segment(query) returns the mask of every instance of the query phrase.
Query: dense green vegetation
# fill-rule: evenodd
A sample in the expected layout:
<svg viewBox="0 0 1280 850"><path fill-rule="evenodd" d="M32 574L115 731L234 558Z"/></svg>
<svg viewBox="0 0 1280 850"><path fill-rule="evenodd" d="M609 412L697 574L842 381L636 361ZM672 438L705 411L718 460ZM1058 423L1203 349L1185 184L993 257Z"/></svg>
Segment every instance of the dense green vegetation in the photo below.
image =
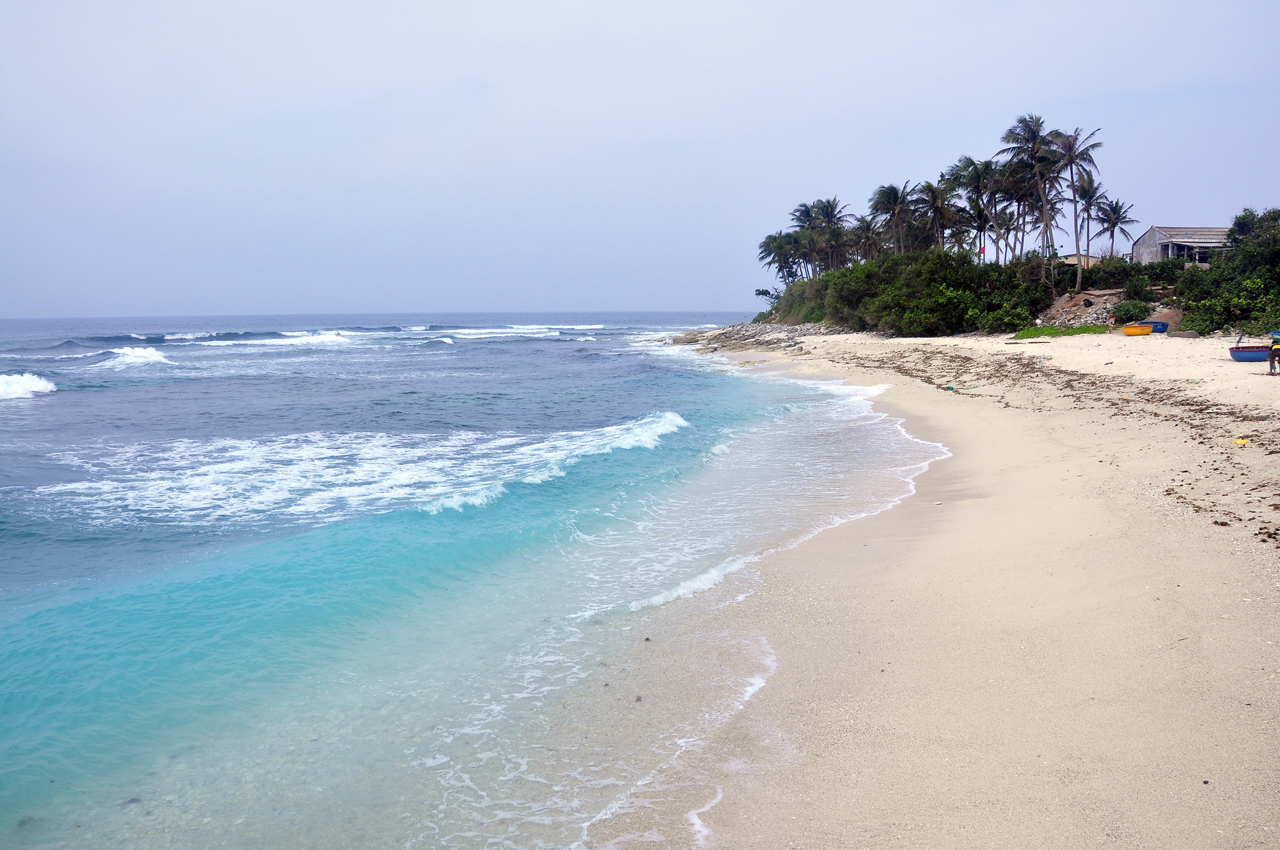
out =
<svg viewBox="0 0 1280 850"><path fill-rule="evenodd" d="M1037 258L1000 265L976 263L969 253L932 248L923 251L882 257L792 283L761 318L787 323L826 321L859 330L882 331L899 335L930 336L979 330L990 333L1015 331L1032 323L1035 315L1047 308L1051 302L1049 291L1040 281L1046 265Z"/></svg>
<svg viewBox="0 0 1280 850"><path fill-rule="evenodd" d="M1260 214L1248 208L1235 218L1227 237L1230 248L1212 259L1208 270L1192 267L1179 272L1175 285L1175 296L1186 311L1181 327L1205 333L1224 328L1236 328L1248 334L1259 334L1280 328L1280 209L1272 208Z"/></svg>
<svg viewBox="0 0 1280 850"><path fill-rule="evenodd" d="M1001 136L1007 147L982 162L965 156L933 182L880 185L870 198L866 215L852 215L837 197L798 205L791 214L792 228L767 236L759 245L759 260L777 273L781 286L755 291L771 303L756 321L822 322L901 335L1010 332L1030 327L1057 295L1072 290L1124 290L1125 298L1115 309L1116 323L1143 320L1158 299L1186 309L1182 327L1205 332L1234 327L1250 333L1280 328L1280 210L1246 211L1237 216L1228 236L1228 248L1214 256L1207 271L1178 259L1137 266L1114 254L1116 233L1131 240L1132 206L1108 197L1096 177L1096 132L1047 130L1041 117L1026 114ZM1076 256L1088 256L1094 239L1106 239L1111 254L1088 266L1063 263L1054 246L1055 230L1072 236Z"/></svg>

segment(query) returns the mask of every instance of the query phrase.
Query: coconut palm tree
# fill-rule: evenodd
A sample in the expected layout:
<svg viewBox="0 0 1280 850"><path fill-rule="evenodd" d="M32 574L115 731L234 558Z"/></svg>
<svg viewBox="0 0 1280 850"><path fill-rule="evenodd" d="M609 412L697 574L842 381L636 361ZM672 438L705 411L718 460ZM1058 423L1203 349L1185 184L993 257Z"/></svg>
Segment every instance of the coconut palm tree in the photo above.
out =
<svg viewBox="0 0 1280 850"><path fill-rule="evenodd" d="M1057 165L1060 171L1064 169L1068 172L1068 184L1072 192L1074 243L1077 262L1075 291L1080 293L1082 286L1083 266L1080 262L1080 214L1076 189L1076 181L1077 173L1089 172L1096 167L1093 153L1102 147L1103 143L1099 141L1092 141L1099 129L1085 135L1082 129L1078 128L1069 133L1055 131L1050 134L1050 142L1057 155Z"/></svg>
<svg viewBox="0 0 1280 850"><path fill-rule="evenodd" d="M946 172L946 179L964 194L967 199L970 223L981 225L975 233L975 241L980 247L980 253L985 257L986 237L996 217L996 210L999 203L998 183L999 168L993 160L976 161L971 156L964 156ZM975 202L980 207L982 215L976 217L974 206Z"/></svg>
<svg viewBox="0 0 1280 850"><path fill-rule="evenodd" d="M810 228L806 228L794 231L789 234L793 248L793 254L803 271L805 279L814 279L821 271L824 248L818 231Z"/></svg>
<svg viewBox="0 0 1280 850"><path fill-rule="evenodd" d="M1009 213L1007 220L1009 225L1003 232L1006 236L1008 252L1011 259L1021 256L1025 250L1025 239L1032 212L1037 207L1039 195L1032 170L1024 160L1010 159L1000 165L997 180L997 190L1003 209Z"/></svg>
<svg viewBox="0 0 1280 850"><path fill-rule="evenodd" d="M997 251L996 261L1001 263L1001 258L999 253L1001 244L1005 247L1006 258L1011 259L1015 257L1013 238L1018 225L1013 204L1009 203L1002 206L998 209L995 217L992 222L992 229Z"/></svg>
<svg viewBox="0 0 1280 850"><path fill-rule="evenodd" d="M852 217L847 212L847 205L841 203L838 198L834 197L830 199L821 199L814 202L809 207L815 222L809 226L820 228L845 228Z"/></svg>
<svg viewBox="0 0 1280 850"><path fill-rule="evenodd" d="M957 246L971 251L981 258L986 258L987 235L992 231L992 220L979 198L965 196L964 205L956 208L957 225L953 230L953 241ZM963 235L969 238L959 238Z"/></svg>
<svg viewBox="0 0 1280 850"><path fill-rule="evenodd" d="M818 222L818 218L813 208L813 206L807 203L801 203L791 212L791 218L793 223L792 228L797 230L813 228Z"/></svg>
<svg viewBox="0 0 1280 850"><path fill-rule="evenodd" d="M791 234L780 232L765 237L758 247L759 249L758 259L767 268L772 267L780 280L785 284L789 284L800 277L794 255Z"/></svg>
<svg viewBox="0 0 1280 850"><path fill-rule="evenodd" d="M1079 200L1081 216L1085 226L1085 255L1087 264L1091 255L1091 229L1101 204L1107 200L1106 196L1101 183L1097 181L1095 176L1091 171L1083 170L1077 176L1075 183L1075 195Z"/></svg>
<svg viewBox="0 0 1280 850"><path fill-rule="evenodd" d="M1053 243L1050 194L1060 175L1060 158L1051 140L1050 131L1046 131L1043 117L1028 114L1020 117L1003 135L1001 140L1008 146L997 153L1021 162L1030 172L1039 199L1039 221L1042 253L1047 256Z"/></svg>
<svg viewBox="0 0 1280 850"><path fill-rule="evenodd" d="M863 261L873 260L878 257L883 245L883 235L879 224L873 216L860 216L854 216L852 226L849 231L853 244L854 254Z"/></svg>
<svg viewBox="0 0 1280 850"><path fill-rule="evenodd" d="M851 233L847 228L840 226L829 226L817 231L822 263L821 268L822 272L830 271L841 268L849 264L850 259L854 252L854 239Z"/></svg>
<svg viewBox="0 0 1280 850"><path fill-rule="evenodd" d="M944 178L937 183L926 181L917 187L912 199L913 206L932 237L935 247L945 249L945 232L951 228L956 218L956 210L954 205L955 191Z"/></svg>
<svg viewBox="0 0 1280 850"><path fill-rule="evenodd" d="M1127 205L1121 201L1108 199L1101 203L1097 214L1094 220L1100 225L1100 236L1110 235L1110 251L1113 256L1115 252L1114 244L1117 231L1132 242L1133 236L1125 229L1125 225L1138 223L1138 220L1131 218L1132 203Z"/></svg>
<svg viewBox="0 0 1280 850"><path fill-rule="evenodd" d="M908 180L900 186L890 184L879 186L869 200L870 210L873 215L882 216L892 235L896 253L900 254L904 253L904 247L906 225L911 213L911 197L913 188Z"/></svg>

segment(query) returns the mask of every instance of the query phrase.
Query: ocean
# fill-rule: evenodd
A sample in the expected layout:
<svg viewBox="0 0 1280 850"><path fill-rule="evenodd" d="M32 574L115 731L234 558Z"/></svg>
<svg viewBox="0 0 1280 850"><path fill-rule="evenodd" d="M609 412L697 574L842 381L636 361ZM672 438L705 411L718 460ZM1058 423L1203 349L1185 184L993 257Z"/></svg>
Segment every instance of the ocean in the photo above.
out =
<svg viewBox="0 0 1280 850"><path fill-rule="evenodd" d="M702 613L743 602L765 581L757 562L828 527L889 508L912 492L912 480L946 449L914 438L872 404L881 388L762 375L669 343L680 330L741 322L742 314L607 314L302 316L2 321L0 338L0 847L591 848L601 822L644 805L642 791L761 690L777 666L765 632L701 629Z"/></svg>

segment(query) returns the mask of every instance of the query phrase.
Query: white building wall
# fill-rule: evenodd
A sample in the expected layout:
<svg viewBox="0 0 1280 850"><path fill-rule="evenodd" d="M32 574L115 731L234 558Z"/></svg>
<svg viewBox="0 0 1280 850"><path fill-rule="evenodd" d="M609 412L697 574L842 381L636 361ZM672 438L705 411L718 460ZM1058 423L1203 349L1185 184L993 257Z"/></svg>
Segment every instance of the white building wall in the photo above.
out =
<svg viewBox="0 0 1280 850"><path fill-rule="evenodd" d="M1154 226L1141 236L1132 245L1132 259L1134 263L1144 264L1156 262L1161 259L1159 252L1159 240L1164 237Z"/></svg>

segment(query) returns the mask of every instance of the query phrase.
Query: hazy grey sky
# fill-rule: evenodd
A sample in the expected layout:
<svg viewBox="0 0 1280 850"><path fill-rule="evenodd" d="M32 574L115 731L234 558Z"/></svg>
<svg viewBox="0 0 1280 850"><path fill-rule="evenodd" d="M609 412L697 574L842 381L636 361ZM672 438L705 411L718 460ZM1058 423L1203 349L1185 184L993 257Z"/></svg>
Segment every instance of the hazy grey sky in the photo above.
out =
<svg viewBox="0 0 1280 850"><path fill-rule="evenodd" d="M933 178L960 155L989 156L1016 116L1033 111L1061 129L1101 127L1100 179L1112 195L1134 204L1138 234L1150 224L1225 225L1243 206L1280 206L1279 3L1269 2L864 2L441 3L377 2L19 2L0 9L0 317L497 310L759 309L753 290L772 281L754 258L761 237L784 226L794 204L836 194L860 212L877 184Z"/></svg>

